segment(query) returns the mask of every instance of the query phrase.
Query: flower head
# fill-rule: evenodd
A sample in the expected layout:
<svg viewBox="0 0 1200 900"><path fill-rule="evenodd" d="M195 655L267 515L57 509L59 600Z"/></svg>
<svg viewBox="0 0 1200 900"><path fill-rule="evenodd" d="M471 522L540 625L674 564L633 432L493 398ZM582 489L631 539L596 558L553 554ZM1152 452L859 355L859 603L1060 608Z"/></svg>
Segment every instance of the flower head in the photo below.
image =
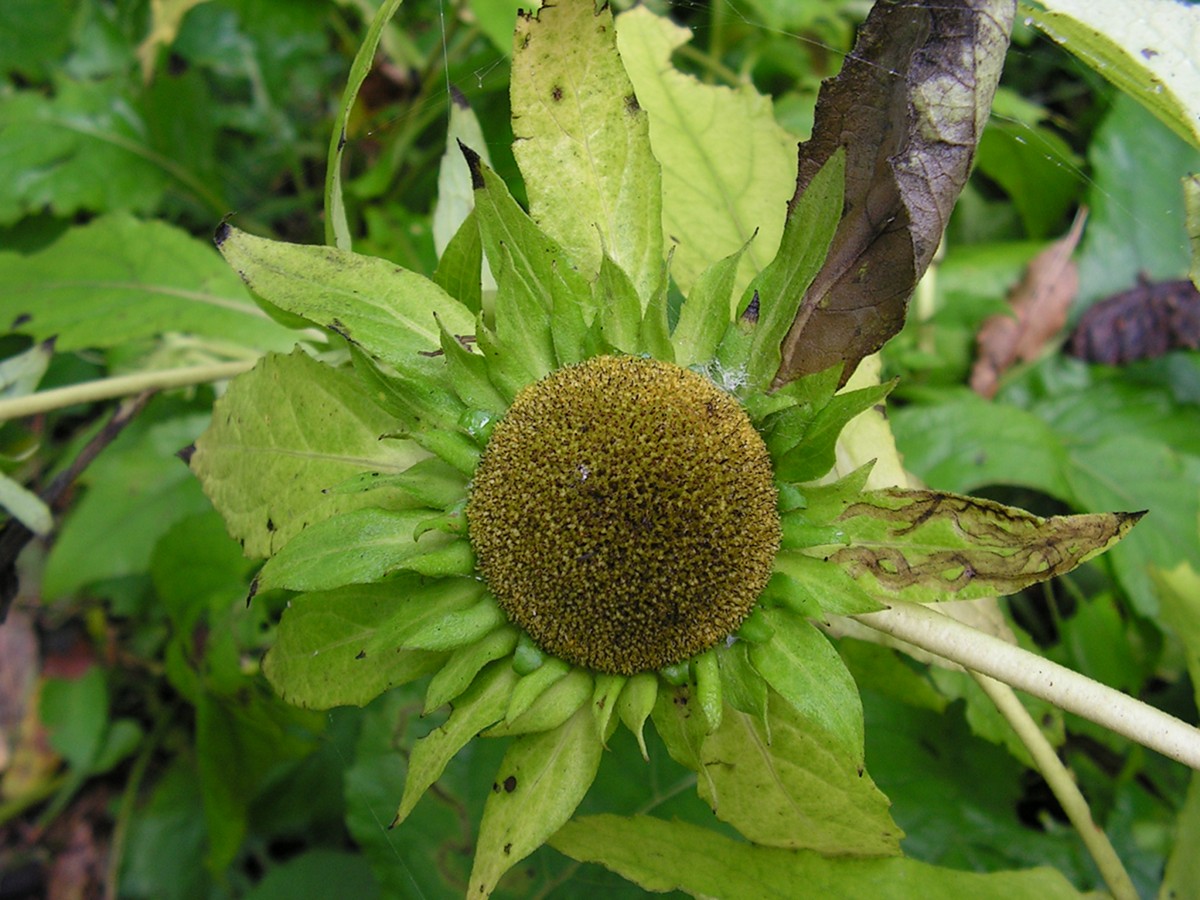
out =
<svg viewBox="0 0 1200 900"><path fill-rule="evenodd" d="M264 668L281 694L309 707L368 702L386 689L429 675L425 711L451 706L449 718L414 747L396 822L403 820L455 753L478 735L513 737L485 807L469 894L487 895L507 869L542 844L570 817L596 775L604 747L620 722L643 741L650 716L674 760L700 773L700 795L753 841L836 854L895 854L900 834L864 768L861 706L849 673L812 620L880 609L880 600L986 596L1055 574L1097 551L1116 533L1110 522L1084 542L1020 511L946 494L867 489L870 466L835 472L837 439L845 424L885 399L889 384L838 393L841 365L778 387L780 346L832 240L842 207L844 154L835 152L792 203L774 261L742 266L749 243L689 277L681 300L663 239L662 185L644 111L620 63L607 11L568 2L521 22L513 79L519 154L536 218L526 213L476 153L464 147L475 209L446 248L434 280L346 250L285 245L221 226L217 245L272 313L289 313L334 335L327 357L272 356L230 387L191 462L247 553L268 557L255 588L295 591ZM495 292L482 290L480 248L497 280Z"/></svg>

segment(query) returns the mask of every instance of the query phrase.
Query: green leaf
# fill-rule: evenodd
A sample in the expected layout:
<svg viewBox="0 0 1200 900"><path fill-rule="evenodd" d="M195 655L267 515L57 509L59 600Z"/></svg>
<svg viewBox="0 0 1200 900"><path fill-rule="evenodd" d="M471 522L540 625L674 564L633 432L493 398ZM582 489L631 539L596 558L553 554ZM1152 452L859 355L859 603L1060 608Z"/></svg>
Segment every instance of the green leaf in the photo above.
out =
<svg viewBox="0 0 1200 900"><path fill-rule="evenodd" d="M466 408L445 377L445 364L431 354L415 354L405 365L393 367L371 358L354 343L349 348L353 366L369 394L375 397L383 408L397 418L391 433L402 434L426 450L441 458L464 476L470 476L477 466L481 450L467 433Z"/></svg>
<svg viewBox="0 0 1200 900"><path fill-rule="evenodd" d="M6 152L0 168L0 224L10 224L47 209L60 218L69 219L77 213L118 211L149 212L158 205L168 184L167 171L174 165L147 143L147 126L116 79L76 80L62 76L56 80L54 96L48 97L40 91L8 90L0 99L0 119Z"/></svg>
<svg viewBox="0 0 1200 900"><path fill-rule="evenodd" d="M700 796L710 803L719 818L737 828L749 841L770 846L812 849L827 855L848 854L864 856L898 854L901 833L888 815L889 802L862 770L861 755L848 752L839 741L817 728L773 691L768 700L770 739L761 719L727 708L720 727L702 740L699 759L706 777L699 781Z"/></svg>
<svg viewBox="0 0 1200 900"><path fill-rule="evenodd" d="M1200 151L1184 142L1128 96L1119 95L1097 131L1087 150L1093 187L1086 198L1090 211L1087 228L1078 253L1080 302L1093 303L1121 289L1133 286L1141 274L1154 279L1182 278L1188 270L1189 260L1185 208L1180 197L1180 178L1200 169ZM1154 146L1155 153L1141 153L1146 146Z"/></svg>
<svg viewBox="0 0 1200 900"><path fill-rule="evenodd" d="M783 230L785 210L781 202L793 187L796 168L795 140L775 122L770 98L759 94L747 80L734 89L705 84L676 70L670 59L675 50L689 41L691 32L639 5L617 17L617 45L638 101L649 115L651 147L662 168L663 228L673 244L672 276L686 296L709 263L734 253L758 233L741 260L733 290L738 294L773 256Z"/></svg>
<svg viewBox="0 0 1200 900"><path fill-rule="evenodd" d="M615 727L615 721L612 717L617 711L617 707L625 687L629 680L627 676L614 674L596 673L593 695L591 699L591 707L596 720L597 733L602 741L606 741L611 730L610 723Z"/></svg>
<svg viewBox="0 0 1200 900"><path fill-rule="evenodd" d="M706 732L710 733L719 728L723 718L724 704L720 674L720 668L715 648L694 657L690 666L694 675L696 707L705 721Z"/></svg>
<svg viewBox="0 0 1200 900"><path fill-rule="evenodd" d="M447 703L456 700L475 680L477 675L488 663L509 656L516 646L519 633L516 628L507 627L495 630L481 640L460 648L454 652L431 679L426 694L424 713L427 714Z"/></svg>
<svg viewBox="0 0 1200 900"><path fill-rule="evenodd" d="M1200 596L1200 574L1190 564L1182 563L1168 571L1154 570L1155 580L1161 590L1163 617L1183 646L1187 665L1198 704L1200 706L1200 606L1194 600Z"/></svg>
<svg viewBox="0 0 1200 900"><path fill-rule="evenodd" d="M965 388L952 394L938 395L936 403L900 407L890 415L892 427L908 468L934 487L963 493L990 484L1013 484L1034 488L1064 500L1071 495L1063 473L1070 460L1052 426L1032 413L1007 404L991 403Z"/></svg>
<svg viewBox="0 0 1200 900"><path fill-rule="evenodd" d="M874 898L902 900L917 896L930 900L958 900L965 895L980 900L1009 900L1014 897L1071 898L1080 896L1062 875L1048 867L1018 872L975 873L940 868L906 858L874 859L829 858L810 851L792 851L739 842L702 827L678 821L670 823L644 815L628 818L610 815L595 815L569 822L550 839L553 847L577 860L601 863L651 891L683 890L693 895L730 898L778 896L781 889L799 896L870 896Z"/></svg>
<svg viewBox="0 0 1200 900"><path fill-rule="evenodd" d="M635 736L644 759L648 759L647 749L643 732L646 719L650 716L656 704L658 689L658 678L652 673L639 673L631 677L618 699L618 713L622 722Z"/></svg>
<svg viewBox="0 0 1200 900"><path fill-rule="evenodd" d="M767 683L750 662L749 649L752 645L745 641L737 641L717 654L722 685L722 695L732 708L762 720L767 728L769 740L770 723L768 712L769 690Z"/></svg>
<svg viewBox="0 0 1200 900"><path fill-rule="evenodd" d="M575 668L540 693L525 710L514 716L511 703L505 719L486 731L484 737L500 737L545 732L557 729L591 699L595 686L592 674L586 670ZM596 732L597 739L603 741L603 736ZM513 701L517 697L514 689ZM532 674L521 680L530 678Z"/></svg>
<svg viewBox="0 0 1200 900"><path fill-rule="evenodd" d="M53 528L53 515L48 505L36 494L0 472L0 508L35 535L46 537Z"/></svg>
<svg viewBox="0 0 1200 900"><path fill-rule="evenodd" d="M511 744L497 773L493 788L485 806L468 891L470 897L487 897L503 874L539 847L567 821L593 782L603 752L591 712L584 706L557 730L519 737Z"/></svg>
<svg viewBox="0 0 1200 900"><path fill-rule="evenodd" d="M1185 205L1186 226L1191 248L1191 263L1189 276L1194 285L1200 286L1200 175L1191 174L1183 178L1182 185L1184 191Z"/></svg>
<svg viewBox="0 0 1200 900"><path fill-rule="evenodd" d="M401 507L413 504L404 491L386 488L361 494L331 494L324 491L366 471L398 475L427 454L410 442L380 438L394 430L396 422L366 393L360 380L343 369L334 369L297 352L289 356L267 355L252 371L236 379L215 406L212 426L197 440L190 465L203 484L205 491L248 556L270 557L306 527L336 514L367 506Z"/></svg>
<svg viewBox="0 0 1200 900"><path fill-rule="evenodd" d="M70 594L93 582L146 572L156 543L176 522L210 508L198 484L174 455L199 434L207 418L200 414L165 416L169 406L151 406L142 418L127 428L86 471L80 481L89 488L64 522L46 563L41 589L44 597L55 598Z"/></svg>
<svg viewBox="0 0 1200 900"><path fill-rule="evenodd" d="M413 532L432 515L426 510L395 511L373 508L364 508L337 515L314 524L298 534L267 562L257 577L256 584L259 590L282 588L298 591L322 591L345 585L374 582L402 570L433 576L471 574L474 570L474 556L466 542L440 532L428 532L416 540Z"/></svg>
<svg viewBox="0 0 1200 900"><path fill-rule="evenodd" d="M90 771L101 750L109 724L109 694L103 669L93 665L88 667L82 676L73 679L47 678L41 686L38 713L47 730L50 744L73 768L85 774Z"/></svg>
<svg viewBox="0 0 1200 900"><path fill-rule="evenodd" d="M606 255L601 261L598 275L593 285L594 304L598 311L598 319L605 344L614 349L630 355L642 351L640 329L642 316L640 302L634 286L624 271Z"/></svg>
<svg viewBox="0 0 1200 900"><path fill-rule="evenodd" d="M127 849L121 872L122 891L131 896L161 898L165 900L182 900L205 895L216 889L211 876L204 864L207 831L203 813L201 790L193 759L176 755L166 770L156 782L146 801L136 809L130 821Z"/></svg>
<svg viewBox="0 0 1200 900"><path fill-rule="evenodd" d="M978 146L977 159L978 170L1003 188L1020 214L1025 233L1031 238L1044 240L1052 237L1078 199L1083 183L1081 171L1082 160L1077 157L1068 143L1055 131L1036 122L1009 121L994 118L989 121Z"/></svg>
<svg viewBox="0 0 1200 900"><path fill-rule="evenodd" d="M539 3L528 0L471 0L469 6L478 23L480 29L501 53L507 55L513 53L514 29L518 11L524 9L536 8Z"/></svg>
<svg viewBox="0 0 1200 900"><path fill-rule="evenodd" d="M263 670L281 697L294 705L321 710L340 705L364 705L384 691L433 671L445 659L444 654L401 647L408 634L470 603L474 596L470 585L440 581L429 584L407 574L383 584L351 586L327 592L307 594L292 598L279 626L276 640L266 657Z"/></svg>
<svg viewBox="0 0 1200 900"><path fill-rule="evenodd" d="M490 380L489 368L483 354L474 352L465 344L462 335L453 335L442 326L441 343L447 369L447 377L457 394L471 410L482 410L498 417L507 410L509 402Z"/></svg>
<svg viewBox="0 0 1200 900"><path fill-rule="evenodd" d="M908 297L934 256L958 194L967 180L978 140L986 124L1011 33L1016 5L1008 0L992 0L978 5L875 4L859 32L853 52L847 55L839 76L821 85L812 138L801 145L799 173L790 213L826 163L842 147L846 150L845 207L827 258L809 288L784 343L777 384L846 362L843 378L848 378L859 362L902 329Z"/></svg>
<svg viewBox="0 0 1200 900"><path fill-rule="evenodd" d="M602 255L608 255L628 275L643 308L660 281L663 253L661 174L650 145L647 114L640 105L617 52L612 15L608 7L569 2L518 17L510 87L514 130L514 154L523 173L533 218L557 241L585 274L599 272Z"/></svg>
<svg viewBox="0 0 1200 900"><path fill-rule="evenodd" d="M97 347L114 347L170 332L182 332L254 349L287 349L296 339L253 305L237 278L206 244L163 222L139 222L126 215L109 215L70 230L50 246L28 255L0 252L0 318L16 331L43 340L54 336L58 352Z"/></svg>
<svg viewBox="0 0 1200 900"><path fill-rule="evenodd" d="M385 0L376 11L366 34L355 55L335 120L337 127L331 131L327 157L324 200L326 243L344 251L351 250L351 239L343 198L342 173L342 158L347 139L347 127L360 89L374 65L377 50L385 28L401 4L403 0Z"/></svg>
<svg viewBox="0 0 1200 900"><path fill-rule="evenodd" d="M432 229L435 246L439 259L443 258L447 247L456 235L464 231L463 227L474 208L474 192L470 170L459 147L460 143L476 152L484 164L491 167L492 163L485 138L478 118L464 95L456 90L452 90L445 150L439 163L437 197L432 216Z"/></svg>
<svg viewBox="0 0 1200 900"><path fill-rule="evenodd" d="M760 612L775 632L770 640L749 646L749 659L754 667L778 695L789 703L801 719L807 722L809 730L818 730L828 737L837 752L863 765L863 715L857 687L841 658L825 636L806 620L786 611L765 609Z"/></svg>
<svg viewBox="0 0 1200 900"><path fill-rule="evenodd" d="M763 597L780 604L803 616L852 615L884 609L883 605L869 594L843 569L823 559L797 552L782 551L776 556L773 575Z"/></svg>
<svg viewBox="0 0 1200 900"><path fill-rule="evenodd" d="M483 251L478 225L472 210L444 249L431 280L451 296L456 298L471 312L478 315L482 308ZM488 269L488 279L492 288L495 280Z"/></svg>
<svg viewBox="0 0 1200 900"><path fill-rule="evenodd" d="M403 369L413 364L418 354L440 349L439 321L454 334L473 332L474 318L469 310L428 279L385 260L327 247L293 244L256 237L224 224L215 235L218 248L252 291L280 309L333 331L382 361Z"/></svg>
<svg viewBox="0 0 1200 900"><path fill-rule="evenodd" d="M265 876L243 895L244 900L276 900L281 897L308 898L339 895L352 896L359 900L376 900L380 895L380 887L362 855L357 852L343 851L317 847L304 852L270 868Z"/></svg>
<svg viewBox="0 0 1200 900"><path fill-rule="evenodd" d="M863 412L882 403L895 386L895 380L884 384L840 393L818 411L798 442L790 449L776 457L776 474L779 479L800 483L816 480L831 471L837 459L836 451L838 439L847 423Z"/></svg>
<svg viewBox="0 0 1200 900"><path fill-rule="evenodd" d="M77 13L74 3L69 0L10 0L0 7L0 74L7 76L17 72L29 82L36 83L43 79L68 49L72 36L71 24Z"/></svg>
<svg viewBox="0 0 1200 900"><path fill-rule="evenodd" d="M1043 9L1032 8L1033 20L1048 35L1117 86L1125 94L1137 100L1191 144L1200 148L1200 77L1194 64L1194 38L1200 31L1200 11L1189 5L1137 0L1039 0Z"/></svg>
<svg viewBox="0 0 1200 900"><path fill-rule="evenodd" d="M700 785L700 796L714 806L719 800L712 773L704 764L702 745L708 732L707 722L697 707L694 691L690 685L672 687L657 685L651 714L655 728L672 758L681 765L698 774Z"/></svg>
<svg viewBox="0 0 1200 900"><path fill-rule="evenodd" d="M523 674L513 691L510 703L506 711L505 721L511 721L523 713L545 691L568 674L571 670L571 665L564 660L554 657L547 657L533 670Z"/></svg>
<svg viewBox="0 0 1200 900"><path fill-rule="evenodd" d="M696 279L680 310L679 318L671 337L677 364L685 368L697 364L704 364L711 361L722 338L734 319L733 297L732 293L739 264L750 242L740 249L705 269Z"/></svg>
<svg viewBox="0 0 1200 900"><path fill-rule="evenodd" d="M195 627L208 627L203 617L211 611L229 610L231 598L244 596L249 576L255 565L244 557L238 544L230 538L219 515L211 508L177 522L155 543L148 568L157 600L169 617L177 633L190 635Z"/></svg>
<svg viewBox="0 0 1200 900"><path fill-rule="evenodd" d="M750 384L764 390L780 368L781 356L780 346L792 325L806 292L825 260L842 211L846 171L846 155L840 148L824 164L790 208L778 251L774 259L747 289L758 299L758 315L752 338L749 376Z"/></svg>
<svg viewBox="0 0 1200 900"><path fill-rule="evenodd" d="M502 627L508 622L507 617L490 595L484 595L475 604L467 608L453 611L433 621L429 621L405 635L403 642L405 647L433 650L455 650L482 640L492 631ZM459 584L471 585L476 597L482 592L482 586L467 579L458 579Z"/></svg>
<svg viewBox="0 0 1200 900"><path fill-rule="evenodd" d="M352 494L387 487L400 488L428 509L449 509L462 502L466 495L467 482L464 475L437 457L431 457L415 463L402 473L387 476L378 472L364 472L328 489L327 494Z"/></svg>
<svg viewBox="0 0 1200 900"><path fill-rule="evenodd" d="M514 265L508 246L502 244L499 249L503 260L498 267L498 287L494 301L495 333L508 352L518 355L533 378L538 381L557 367L554 336L551 329L550 317L540 298L528 289Z"/></svg>
<svg viewBox="0 0 1200 900"><path fill-rule="evenodd" d="M559 364L566 365L583 359L581 347L586 326L592 317L591 287L559 243L540 229L515 201L504 182L468 148L463 147L475 189L475 212L485 253L498 280L502 279L505 266L511 267L514 279L513 288L538 302L547 317L555 323L552 330Z"/></svg>
<svg viewBox="0 0 1200 900"><path fill-rule="evenodd" d="M1024 511L982 499L931 491L892 489L866 493L841 516L840 524L847 546L834 550L827 559L845 569L870 592L918 602L947 599L968 599L1013 593L1029 585L1067 572L1121 540L1142 515L1138 513L1110 513L1040 518Z"/></svg>
<svg viewBox="0 0 1200 900"><path fill-rule="evenodd" d="M484 729L503 718L517 675L509 664L501 661L484 670L465 693L460 697L446 722L419 740L412 749L403 794L392 825L397 825L403 822L430 786L440 778L450 760Z"/></svg>
<svg viewBox="0 0 1200 900"><path fill-rule="evenodd" d="M247 834L251 804L257 793L270 783L269 775L281 762L306 755L314 750L312 728L320 722L265 695L244 691L241 696L222 697L203 692L199 694L196 712L196 751L209 839L207 863L214 872L224 871L236 856Z"/></svg>

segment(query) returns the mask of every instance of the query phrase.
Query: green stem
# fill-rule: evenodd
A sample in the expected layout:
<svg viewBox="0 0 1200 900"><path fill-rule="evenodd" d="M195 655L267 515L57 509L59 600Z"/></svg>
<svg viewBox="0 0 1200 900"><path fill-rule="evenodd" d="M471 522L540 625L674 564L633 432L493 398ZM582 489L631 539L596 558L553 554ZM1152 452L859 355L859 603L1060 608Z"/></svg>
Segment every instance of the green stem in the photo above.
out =
<svg viewBox="0 0 1200 900"><path fill-rule="evenodd" d="M931 607L909 602L895 602L888 610L856 616L856 621L972 670L977 671L1039 697L1063 709L1087 719L1173 759L1200 771L1200 730L1164 712L1058 664L957 621Z"/></svg>
<svg viewBox="0 0 1200 900"><path fill-rule="evenodd" d="M1138 894L1126 870L1106 834L1094 823L1089 806L1072 775L1011 687L988 676L972 671L971 675L1008 722L1026 748L1092 857L1115 900L1137 900Z"/></svg>
<svg viewBox="0 0 1200 900"><path fill-rule="evenodd" d="M255 361L231 362L143 372L73 385L0 401L0 422L41 413L74 405L135 395L140 393L202 384L231 378L252 368Z"/></svg>

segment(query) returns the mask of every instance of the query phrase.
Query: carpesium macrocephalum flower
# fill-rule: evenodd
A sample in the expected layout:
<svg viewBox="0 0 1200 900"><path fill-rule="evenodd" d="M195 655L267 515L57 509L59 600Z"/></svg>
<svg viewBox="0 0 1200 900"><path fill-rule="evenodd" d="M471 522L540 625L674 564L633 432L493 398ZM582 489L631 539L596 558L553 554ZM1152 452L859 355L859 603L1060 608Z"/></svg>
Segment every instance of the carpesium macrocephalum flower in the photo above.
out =
<svg viewBox="0 0 1200 900"><path fill-rule="evenodd" d="M890 597L921 600L989 596L1062 572L1109 544L1129 523L1114 516L1045 520L989 502L925 491L869 488L870 466L834 469L843 425L884 400L889 384L838 392L841 366L777 386L781 344L828 249L842 211L845 154L833 153L790 207L774 260L747 266L747 244L692 276L674 276L664 247L662 185L648 123L615 49L611 16L585 3L553 7L519 25L514 82L518 160L526 170L532 217L474 151L462 148L475 202L431 279L344 249L286 245L221 226L216 243L270 312L329 335L321 353L271 356L229 388L190 462L248 554L267 558L255 589L293 591L265 672L282 695L307 707L366 703L387 689L428 676L426 712L450 706L449 717L413 747L397 818L401 823L454 755L478 735L512 738L483 813L469 893L484 897L507 869L541 845L570 817L593 781L606 744L620 723L642 740L650 717L674 760L699 773L698 790L719 814L755 842L861 856L896 854L900 833L864 769L861 707L850 675L813 620L877 610ZM496 278L495 291L482 288L481 258Z"/></svg>

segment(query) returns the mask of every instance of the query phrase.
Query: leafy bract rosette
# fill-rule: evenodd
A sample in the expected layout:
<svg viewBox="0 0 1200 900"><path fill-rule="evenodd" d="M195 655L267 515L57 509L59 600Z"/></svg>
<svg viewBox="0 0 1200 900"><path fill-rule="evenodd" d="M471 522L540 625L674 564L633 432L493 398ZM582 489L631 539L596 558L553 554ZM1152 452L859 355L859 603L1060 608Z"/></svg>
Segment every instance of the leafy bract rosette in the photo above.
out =
<svg viewBox="0 0 1200 900"><path fill-rule="evenodd" d="M833 152L790 205L776 247L749 222L732 250L686 277L675 277L664 237L663 174L652 140L654 120L638 101L616 46L612 17L587 3L560 5L519 23L514 71L514 124L533 217L474 151L463 147L474 202L431 278L347 250L279 243L222 225L216 244L269 312L299 327L325 329L327 350L271 355L229 387L190 462L247 555L266 559L254 590L292 592L264 671L283 698L310 708L365 704L392 687L426 678L425 711L450 713L413 747L395 824L399 826L457 753L477 736L509 739L480 823L469 897L489 895L505 872L564 827L589 789L615 728L629 728L645 753L648 720L675 761L696 772L699 795L759 850L799 849L865 880L864 857L908 878L889 804L865 771L862 709L854 681L816 622L879 610L895 599L925 602L993 596L1066 572L1119 538L1133 520L1120 514L1043 518L983 500L931 491L868 487L870 467L836 470L838 438L848 421L883 403L891 384L840 391L842 364L779 385L781 347L843 221L848 156ZM636 840L666 840L656 824L628 820ZM1045 897L1065 889L1065 881L1030 872ZM497 288L481 289L484 258Z"/></svg>

